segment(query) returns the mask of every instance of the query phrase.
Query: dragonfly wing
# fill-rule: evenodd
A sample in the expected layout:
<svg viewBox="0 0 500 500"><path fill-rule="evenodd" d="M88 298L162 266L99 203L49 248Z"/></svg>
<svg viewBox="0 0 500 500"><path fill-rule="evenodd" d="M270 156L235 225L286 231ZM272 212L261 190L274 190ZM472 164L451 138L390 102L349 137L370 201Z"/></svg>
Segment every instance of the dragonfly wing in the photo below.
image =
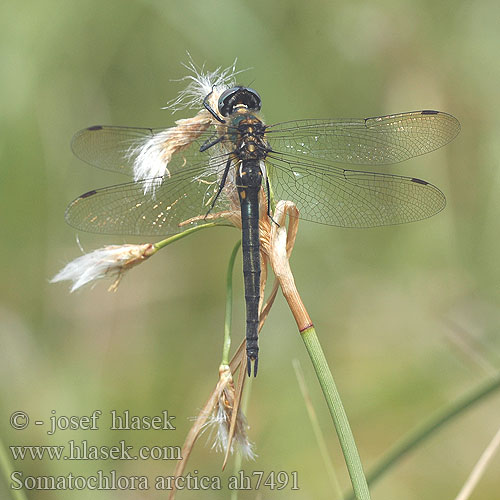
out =
<svg viewBox="0 0 500 500"><path fill-rule="evenodd" d="M275 199L291 200L297 205L302 219L329 225L345 227L371 227L398 224L421 220L430 217L443 209L446 203L443 193L433 185L419 179L386 174L348 170L315 162L286 160L270 154L268 161L268 170Z"/></svg>
<svg viewBox="0 0 500 500"><path fill-rule="evenodd" d="M397 163L436 150L451 141L460 132L460 123L454 116L442 112L425 110L363 119L304 120L285 122L270 126L266 129L266 135L273 149L299 156L311 155L335 162L360 165L379 165Z"/></svg>
<svg viewBox="0 0 500 500"><path fill-rule="evenodd" d="M203 218L208 212L219 186L218 182L226 163L226 157L218 163L212 161L208 170L206 164L183 170L175 173L168 177L158 179L161 184L157 185L153 193L144 194L144 187L151 179L127 183L90 191L77 198L68 206L65 216L68 223L72 226L83 231L106 234L167 236L179 233L189 228L212 221L221 224L231 224L227 218L216 217L220 213L235 212L233 200L238 201L233 182L228 182L218 198L207 219Z"/></svg>
<svg viewBox="0 0 500 500"><path fill-rule="evenodd" d="M176 127L160 129L110 126L94 126L81 130L74 135L71 145L74 154L80 159L96 167L133 176L137 166L136 162L139 156L147 161L164 161L168 158L168 170L171 172L187 163L191 164L199 162L207 155L199 152L200 146L214 134L213 129L207 124L194 124L189 127L180 125ZM147 159L143 155L150 155Z"/></svg>

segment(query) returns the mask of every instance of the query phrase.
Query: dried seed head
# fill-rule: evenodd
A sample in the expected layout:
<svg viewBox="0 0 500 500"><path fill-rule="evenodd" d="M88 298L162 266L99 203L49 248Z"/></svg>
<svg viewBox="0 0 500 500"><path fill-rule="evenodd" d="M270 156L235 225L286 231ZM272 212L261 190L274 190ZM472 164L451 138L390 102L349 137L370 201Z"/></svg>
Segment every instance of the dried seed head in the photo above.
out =
<svg viewBox="0 0 500 500"><path fill-rule="evenodd" d="M71 293L86 284L100 279L109 277L115 280L109 288L110 291L115 291L124 273L131 268L141 263L152 255L157 251L153 244L148 243L141 245L110 245L81 256L67 264L63 269L52 278L51 283L63 281L72 281Z"/></svg>
<svg viewBox="0 0 500 500"><path fill-rule="evenodd" d="M204 425L204 430L210 429L209 439L212 440L212 447L220 452L226 453L229 445L229 437L235 398L235 389L229 366L223 368L220 373L220 378L218 386L218 398L215 406L211 414ZM230 448L231 453L234 453L235 449L246 459L255 459L256 455L253 449L253 445L249 440L247 432L248 428L247 420L242 411L238 407L235 429L233 439Z"/></svg>
<svg viewBox="0 0 500 500"><path fill-rule="evenodd" d="M135 157L133 168L135 181L144 180L144 194L150 192L154 194L155 188L162 183L164 176L171 176L167 166L173 155L187 148L211 125L213 118L208 111L202 110L195 116L191 118L176 121L176 126L157 133L135 147L130 149L129 153L130 157Z"/></svg>
<svg viewBox="0 0 500 500"><path fill-rule="evenodd" d="M177 97L169 101L165 109L170 109L174 112L184 109L196 109L201 107L206 96L213 91L217 96L217 100L221 93L228 89L236 85L235 76L245 70L236 70L237 59L235 59L232 65L224 69L220 67L211 72L206 70L204 65L198 68L188 52L188 62L182 65L192 73L186 76L177 81L188 81L186 88L180 91ZM214 109L218 108L216 100Z"/></svg>
<svg viewBox="0 0 500 500"><path fill-rule="evenodd" d="M135 158L133 168L135 181L144 180L144 194L150 192L154 194L155 188L163 182L164 176L171 176L167 166L173 155L189 147L212 124L217 124L214 118L206 109L203 109L194 117L176 121L176 126L155 134L136 146L130 149L129 156ZM225 69L218 68L213 72L205 71L204 66L198 68L188 53L188 63L184 65L192 74L186 76L180 81L189 81L188 85L179 94L174 100L170 101L167 107L174 112L181 109L190 108L202 108L205 97L209 96L209 105L217 111L219 97L225 90L235 85L235 76L240 72L235 69L236 59L233 65Z"/></svg>

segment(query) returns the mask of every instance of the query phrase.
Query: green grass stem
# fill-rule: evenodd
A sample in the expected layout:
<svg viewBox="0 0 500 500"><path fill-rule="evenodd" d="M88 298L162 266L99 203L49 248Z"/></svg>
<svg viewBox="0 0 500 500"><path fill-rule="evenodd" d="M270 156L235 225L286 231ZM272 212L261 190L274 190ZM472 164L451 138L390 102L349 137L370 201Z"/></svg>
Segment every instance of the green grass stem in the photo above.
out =
<svg viewBox="0 0 500 500"><path fill-rule="evenodd" d="M235 260L237 254L241 244L241 239L235 245L231 254L228 264L226 282L226 305L225 314L224 337L222 361L222 364L227 365L229 364L229 353L231 345L231 332L232 316L233 294L233 272Z"/></svg>
<svg viewBox="0 0 500 500"><path fill-rule="evenodd" d="M0 438L0 467L2 471L5 481L6 487L9 489L11 498L14 500L27 500L26 494L23 489L15 490L10 487L11 481L11 475L13 471L7 451L2 440Z"/></svg>
<svg viewBox="0 0 500 500"><path fill-rule="evenodd" d="M204 224L190 228L182 232L160 241L154 244L153 246L155 250L159 250L170 244L190 235L193 233L203 229L220 225L215 222L210 222L205 224Z"/></svg>
<svg viewBox="0 0 500 500"><path fill-rule="evenodd" d="M302 337L310 357L324 395L333 421L344 456L351 481L356 500L369 500L370 496L362 465L352 432L339 394L314 328L312 326L301 333Z"/></svg>

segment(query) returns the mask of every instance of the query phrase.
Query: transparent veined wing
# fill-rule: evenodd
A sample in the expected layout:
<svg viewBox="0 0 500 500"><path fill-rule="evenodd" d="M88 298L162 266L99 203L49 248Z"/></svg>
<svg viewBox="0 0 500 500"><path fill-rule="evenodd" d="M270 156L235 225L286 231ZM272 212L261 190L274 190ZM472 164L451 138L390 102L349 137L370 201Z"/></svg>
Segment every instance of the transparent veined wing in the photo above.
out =
<svg viewBox="0 0 500 500"><path fill-rule="evenodd" d="M170 172L174 171L187 163L192 164L197 163L208 156L199 151L201 145L214 136L215 130L209 123L182 125L182 120L180 125L170 128L160 129L97 125L81 130L74 135L71 145L72 150L77 157L87 163L102 169L118 172L128 175L134 175L134 165L139 156L146 162L168 161L168 168Z"/></svg>
<svg viewBox="0 0 500 500"><path fill-rule="evenodd" d="M234 214L237 201L234 182L227 182L206 220L205 217L217 192L221 175L226 165L227 156L211 160L209 170L206 162L175 172L169 177L160 178L161 184L157 184L153 192L144 194L144 184L152 180L133 182L92 190L78 197L68 206L65 216L68 223L72 226L83 231L106 234L167 236L179 233L189 228L209 222L225 225L232 225L227 216ZM218 217L222 212L225 217Z"/></svg>
<svg viewBox="0 0 500 500"><path fill-rule="evenodd" d="M460 122L450 114L429 110L418 111L363 119L340 119L302 120L285 122L270 126L265 131L273 150L296 155L298 159L311 155L335 162L360 165L379 165L397 163L436 150L451 141L460 132Z"/></svg>
<svg viewBox="0 0 500 500"><path fill-rule="evenodd" d="M297 161L295 157L271 153L268 158L267 169L275 200L288 199L293 201L299 209L301 219L341 227L371 227L406 223L428 218L442 210L446 203L445 197L439 189L423 180L395 175L344 169L314 161Z"/></svg>

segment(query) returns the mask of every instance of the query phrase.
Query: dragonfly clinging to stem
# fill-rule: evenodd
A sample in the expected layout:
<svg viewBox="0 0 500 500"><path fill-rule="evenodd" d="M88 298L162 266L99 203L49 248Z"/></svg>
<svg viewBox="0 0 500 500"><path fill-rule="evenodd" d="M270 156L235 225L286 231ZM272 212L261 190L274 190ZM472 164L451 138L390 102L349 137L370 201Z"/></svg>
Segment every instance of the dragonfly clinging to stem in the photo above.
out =
<svg viewBox="0 0 500 500"><path fill-rule="evenodd" d="M70 225L84 231L107 234L168 236L205 223L207 218L218 224L231 226L236 216L241 224L246 317L247 371L257 373L259 351L258 334L261 264L260 259L259 218L271 216L274 200L290 199L298 206L301 219L340 227L370 227L405 223L428 218L445 208L445 197L437 187L418 178L350 169L340 166L347 164L373 166L397 163L436 150L451 141L460 131L460 123L452 115L437 111L425 110L361 119L305 119L266 125L260 116L261 98L255 89L233 85L212 87L203 100L204 108L193 119L179 120L174 128L159 129L107 126L93 126L79 132L73 137L72 148L77 157L97 167L134 176L135 181L90 191L75 199L67 208L66 219Z"/></svg>

